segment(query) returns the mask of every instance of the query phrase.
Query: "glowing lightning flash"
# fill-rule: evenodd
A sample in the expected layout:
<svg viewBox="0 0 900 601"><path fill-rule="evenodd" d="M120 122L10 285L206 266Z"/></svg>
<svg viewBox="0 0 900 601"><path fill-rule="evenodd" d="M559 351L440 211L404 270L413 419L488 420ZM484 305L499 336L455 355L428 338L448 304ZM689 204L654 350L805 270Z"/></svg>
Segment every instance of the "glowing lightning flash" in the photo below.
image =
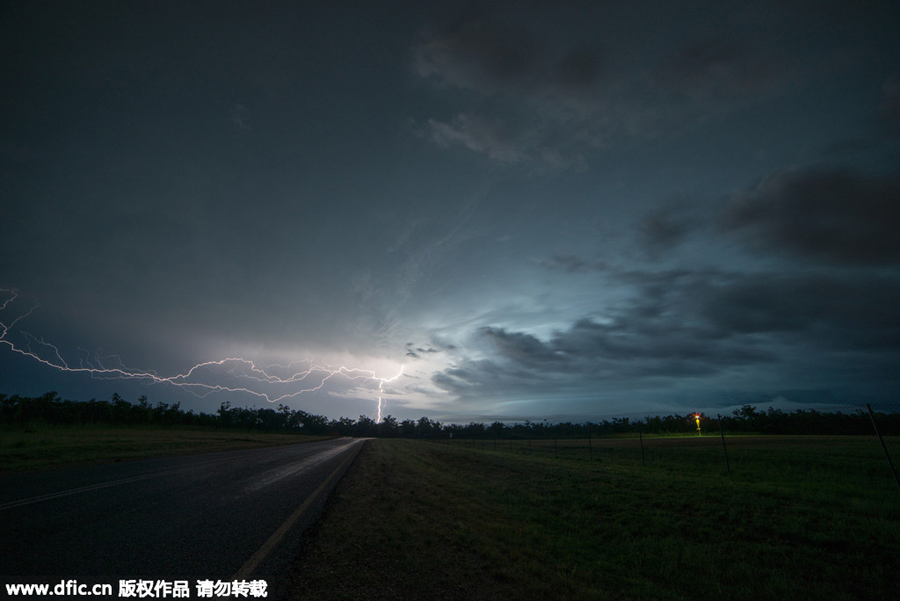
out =
<svg viewBox="0 0 900 601"><path fill-rule="evenodd" d="M404 366L401 364L400 371L396 375L389 379L377 378L379 382L379 392L377 406L377 412L376 423L380 423L382 420L382 412L384 404L382 396L384 391L383 388L385 383L391 382L400 377L403 373Z"/></svg>
<svg viewBox="0 0 900 601"><path fill-rule="evenodd" d="M7 337L15 325L32 314L39 305L35 304L7 324L0 318L0 343L5 344L11 351L30 358L44 365L61 371L86 374L99 379L135 379L178 386L201 398L215 392L244 393L274 403L319 390L332 378L339 376L352 380L373 380L378 382L377 411L376 424L382 420L384 385L397 379L403 374L403 365L397 374L389 378L377 377L374 371L343 366L335 367L314 364L307 359L305 369L296 370L295 364L260 367L254 361L238 357L231 357L199 363L182 373L170 376L161 376L152 371L133 370L127 367L116 357L117 367L108 367L98 358L83 357L77 367L70 366L63 358L58 348L50 343L22 331L27 343L23 349ZM18 290L0 289L8 297L0 303L0 312L4 311L18 299ZM49 350L40 356L32 347L42 347ZM280 393L262 391L266 387L270 389L289 389ZM295 370L288 375L275 375L276 367L280 372ZM220 383L212 383L213 376Z"/></svg>

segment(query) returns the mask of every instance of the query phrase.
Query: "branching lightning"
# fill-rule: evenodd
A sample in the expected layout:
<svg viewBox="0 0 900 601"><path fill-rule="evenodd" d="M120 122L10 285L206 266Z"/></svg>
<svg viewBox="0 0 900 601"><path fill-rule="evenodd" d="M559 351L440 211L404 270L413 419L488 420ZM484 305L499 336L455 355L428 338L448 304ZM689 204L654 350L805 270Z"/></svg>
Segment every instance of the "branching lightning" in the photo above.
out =
<svg viewBox="0 0 900 601"><path fill-rule="evenodd" d="M117 355L102 359L82 351L77 366L69 365L56 345L23 331L19 332L25 342L18 344L10 339L13 328L37 309L39 305L35 303L6 323L5 313L12 309L18 298L18 290L0 289L6 297L0 304L0 342L12 351L59 371L86 374L99 379L131 379L176 386L186 390L201 398L216 392L242 393L273 403L295 398L305 394L321 390L329 380L339 377L351 380L368 380L378 382L376 422L381 422L384 405L384 385L398 379L403 374L403 365L397 374L389 378L378 377L374 371L341 365L336 367L318 364L306 360L283 365L260 366L255 361L239 357L230 357L198 363L182 373L166 376L160 375L153 371L128 368Z"/></svg>

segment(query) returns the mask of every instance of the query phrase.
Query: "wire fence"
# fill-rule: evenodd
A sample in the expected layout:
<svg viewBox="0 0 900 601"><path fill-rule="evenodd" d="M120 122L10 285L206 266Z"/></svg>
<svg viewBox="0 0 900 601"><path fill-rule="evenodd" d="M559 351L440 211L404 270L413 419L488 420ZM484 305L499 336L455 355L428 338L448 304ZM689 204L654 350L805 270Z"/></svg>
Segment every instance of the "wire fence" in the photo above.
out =
<svg viewBox="0 0 900 601"><path fill-rule="evenodd" d="M475 451L514 454L573 461L602 462L616 465L698 470L706 472L749 474L767 470L795 470L799 478L814 477L815 470L826 464L843 471L848 478L864 477L885 482L893 481L893 487L900 493L900 481L894 459L900 451L900 404L865 406L851 406L853 413L813 414L821 417L827 433L762 433L744 429L727 429L735 423L722 415L711 417L692 415L696 430L692 433L661 434L644 432L645 422L640 423L634 432L598 435L589 428L584 436L566 435L565 427L542 429L543 436L516 436L514 429L498 430L494 436L464 437L450 435L429 439L437 443Z"/></svg>

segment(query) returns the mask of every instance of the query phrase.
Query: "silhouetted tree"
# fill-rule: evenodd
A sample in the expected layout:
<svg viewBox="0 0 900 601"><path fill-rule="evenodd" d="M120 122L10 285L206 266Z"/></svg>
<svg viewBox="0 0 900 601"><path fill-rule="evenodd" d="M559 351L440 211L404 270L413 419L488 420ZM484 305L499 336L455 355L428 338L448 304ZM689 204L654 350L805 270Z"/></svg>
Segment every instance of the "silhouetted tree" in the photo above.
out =
<svg viewBox="0 0 900 601"><path fill-rule="evenodd" d="M399 433L399 425L396 419L390 415L386 415L378 425L377 429L379 437L396 437Z"/></svg>
<svg viewBox="0 0 900 601"><path fill-rule="evenodd" d="M361 437L373 437L377 435L377 426L372 418L367 417L369 416L360 415L356 425L356 431L355 435Z"/></svg>

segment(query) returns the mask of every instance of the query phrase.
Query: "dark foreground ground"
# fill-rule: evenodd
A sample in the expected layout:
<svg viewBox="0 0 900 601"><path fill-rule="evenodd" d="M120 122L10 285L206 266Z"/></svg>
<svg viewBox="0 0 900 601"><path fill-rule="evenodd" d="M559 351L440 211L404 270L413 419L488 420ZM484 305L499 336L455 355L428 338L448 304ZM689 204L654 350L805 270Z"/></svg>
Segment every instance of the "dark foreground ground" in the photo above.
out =
<svg viewBox="0 0 900 601"><path fill-rule="evenodd" d="M643 462L638 440L586 441L556 449L553 442L514 445L469 443L443 444L405 440L370 440L330 500L321 521L305 534L302 554L292 573L291 599L721 599L892 599L900 587L900 495L875 437L750 437L729 439L730 475L727 471L720 440L713 438L646 441ZM889 448L900 449L899 439L888 439Z"/></svg>

